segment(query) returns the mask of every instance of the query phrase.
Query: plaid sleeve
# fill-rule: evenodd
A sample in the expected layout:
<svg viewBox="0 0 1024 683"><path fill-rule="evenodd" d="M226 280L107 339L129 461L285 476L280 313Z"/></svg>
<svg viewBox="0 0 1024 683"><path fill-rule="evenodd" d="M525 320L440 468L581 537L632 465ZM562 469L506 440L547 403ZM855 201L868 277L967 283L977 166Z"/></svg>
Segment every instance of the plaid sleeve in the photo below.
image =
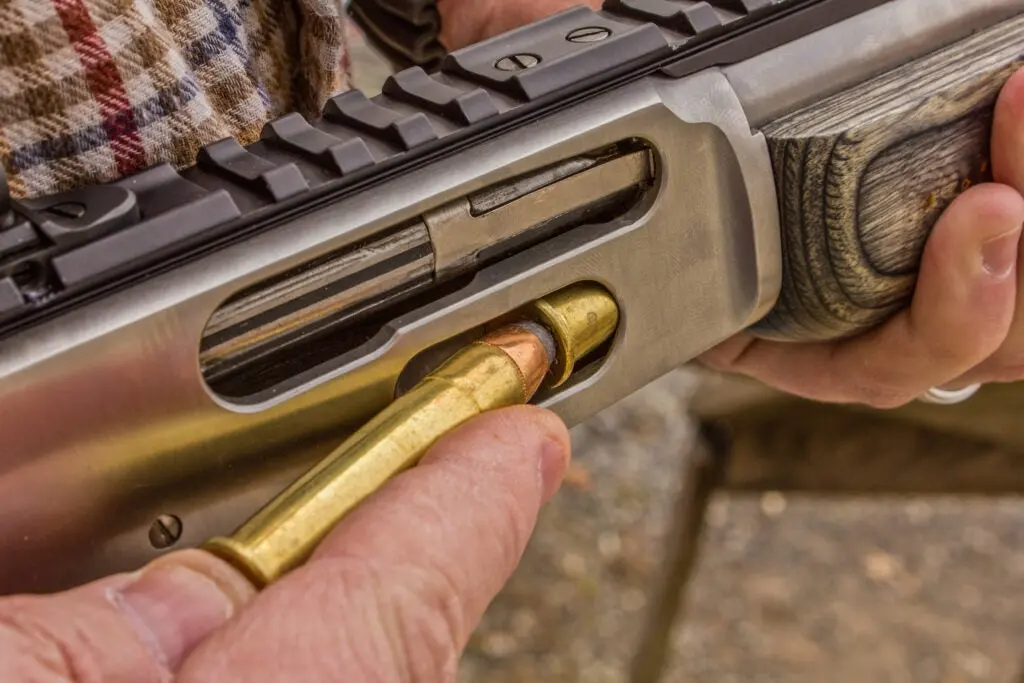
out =
<svg viewBox="0 0 1024 683"><path fill-rule="evenodd" d="M348 87L348 68L341 0L0 0L0 150L13 196L28 197L70 189L78 185L113 180L159 162L182 167L192 162L200 145L231 136L246 144L257 139L265 122L292 110L315 115L330 95Z"/></svg>

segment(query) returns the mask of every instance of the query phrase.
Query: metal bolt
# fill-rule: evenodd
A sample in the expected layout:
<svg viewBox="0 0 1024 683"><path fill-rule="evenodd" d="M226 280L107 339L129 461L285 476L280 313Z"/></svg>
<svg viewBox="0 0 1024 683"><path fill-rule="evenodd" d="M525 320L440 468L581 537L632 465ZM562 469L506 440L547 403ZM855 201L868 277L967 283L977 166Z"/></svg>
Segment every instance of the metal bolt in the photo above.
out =
<svg viewBox="0 0 1024 683"><path fill-rule="evenodd" d="M498 60L495 64L496 68L503 71L518 71L528 69L540 63L540 58L535 55L529 54L517 54L508 56Z"/></svg>
<svg viewBox="0 0 1024 683"><path fill-rule="evenodd" d="M585 43L598 42L606 39L611 36L611 30L601 27L585 27L570 32L566 37L567 41L575 43Z"/></svg>
<svg viewBox="0 0 1024 683"><path fill-rule="evenodd" d="M176 543L181 538L183 527L181 520L177 516L165 514L159 516L152 524L149 531L149 539L153 547L157 549L165 549L170 547Z"/></svg>

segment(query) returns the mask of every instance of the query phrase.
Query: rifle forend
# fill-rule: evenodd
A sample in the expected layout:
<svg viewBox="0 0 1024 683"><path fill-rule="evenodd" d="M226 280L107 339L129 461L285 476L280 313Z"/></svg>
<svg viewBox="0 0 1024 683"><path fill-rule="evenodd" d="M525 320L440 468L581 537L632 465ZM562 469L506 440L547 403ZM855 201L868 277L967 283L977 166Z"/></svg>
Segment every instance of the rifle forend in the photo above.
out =
<svg viewBox="0 0 1024 683"><path fill-rule="evenodd" d="M1024 52L1024 0L610 0L602 13L579 8L444 57L438 74L413 67L393 76L377 98L350 91L334 98L317 122L292 115L270 123L259 142L221 141L205 147L188 170L160 166L119 182L44 198L0 197L0 553L0 591L51 590L144 563L167 547L150 542L149 526L163 514L179 520L181 547L230 532L357 427L465 342L519 315L525 305L577 283L597 283L613 296L621 317L613 339L534 398L574 425L743 329L782 339L830 339L869 330L907 302L924 239L942 208L968 183L984 180L992 103Z"/></svg>
<svg viewBox="0 0 1024 683"><path fill-rule="evenodd" d="M755 328L761 335L788 340L829 340L870 330L910 303L924 245L933 225L956 196L972 185L993 180L989 153L994 105L1008 78L1024 65L1024 16L1018 16L937 52L772 121L762 128L771 152L779 198L786 257L781 298L770 315Z"/></svg>

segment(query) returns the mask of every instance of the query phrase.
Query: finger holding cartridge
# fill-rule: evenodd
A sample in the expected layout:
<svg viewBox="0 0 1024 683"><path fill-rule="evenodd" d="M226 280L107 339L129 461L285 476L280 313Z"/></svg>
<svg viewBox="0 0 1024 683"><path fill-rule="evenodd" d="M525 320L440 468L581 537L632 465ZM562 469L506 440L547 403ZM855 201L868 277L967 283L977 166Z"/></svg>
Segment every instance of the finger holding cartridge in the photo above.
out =
<svg viewBox="0 0 1024 683"><path fill-rule="evenodd" d="M407 393L401 396L229 537L212 539L203 547L229 561L249 577L258 588L267 585L302 563L331 529L366 498L399 473L415 465L439 438L472 418L489 411L529 402L552 370L550 382L557 387L566 381L578 363L610 338L618 325L618 309L611 295L598 285L581 284L559 291L534 303L526 319L497 330L459 351Z"/></svg>

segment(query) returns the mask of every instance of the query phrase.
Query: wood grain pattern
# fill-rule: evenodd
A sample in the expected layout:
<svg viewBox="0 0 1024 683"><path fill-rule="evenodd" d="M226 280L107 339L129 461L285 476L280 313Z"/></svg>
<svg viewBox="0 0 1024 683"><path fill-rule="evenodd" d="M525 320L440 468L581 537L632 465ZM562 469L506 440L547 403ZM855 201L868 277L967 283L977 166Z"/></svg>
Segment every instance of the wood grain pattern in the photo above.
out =
<svg viewBox="0 0 1024 683"><path fill-rule="evenodd" d="M753 330L761 337L794 341L823 341L848 337L876 327L910 303L923 248L931 229L952 200L971 185L991 180L989 153L994 105L1004 84L1024 63L1024 14L917 61L779 119L764 129L776 175L783 232L783 291L775 310Z"/></svg>

